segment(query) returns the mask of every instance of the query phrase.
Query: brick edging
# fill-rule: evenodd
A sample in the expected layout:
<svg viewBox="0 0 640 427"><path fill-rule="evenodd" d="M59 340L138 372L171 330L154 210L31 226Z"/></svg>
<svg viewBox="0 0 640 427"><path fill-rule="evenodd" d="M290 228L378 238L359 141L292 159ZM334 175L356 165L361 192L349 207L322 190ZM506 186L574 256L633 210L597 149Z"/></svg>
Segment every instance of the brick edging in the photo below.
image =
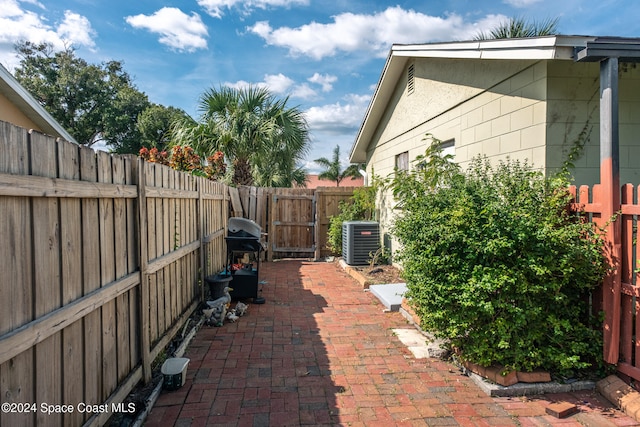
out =
<svg viewBox="0 0 640 427"><path fill-rule="evenodd" d="M486 368L470 362L462 363L466 369L505 387L521 382L528 383L542 383L551 382L551 377L549 373L544 371L538 370L531 372L525 372L515 371L505 372L503 368L499 366L494 366ZM411 322L420 330L420 319L410 305L407 299L403 297L401 305L401 309L406 313L405 317L409 317Z"/></svg>
<svg viewBox="0 0 640 427"><path fill-rule="evenodd" d="M341 259L339 263L343 269L363 287L363 289L367 289L370 287L371 283L363 274L359 272L357 268L347 265L345 261Z"/></svg>
<svg viewBox="0 0 640 427"><path fill-rule="evenodd" d="M615 375L611 375L597 382L596 387L599 393L630 417L634 418L636 421L640 421L640 393L628 385L618 377Z"/></svg>

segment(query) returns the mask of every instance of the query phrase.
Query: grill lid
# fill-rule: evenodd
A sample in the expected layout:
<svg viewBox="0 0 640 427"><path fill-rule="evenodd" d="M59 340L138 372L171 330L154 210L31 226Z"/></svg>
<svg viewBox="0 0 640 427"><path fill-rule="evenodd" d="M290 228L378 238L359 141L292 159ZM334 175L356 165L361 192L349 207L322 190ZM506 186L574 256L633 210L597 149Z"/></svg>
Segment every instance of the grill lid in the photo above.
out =
<svg viewBox="0 0 640 427"><path fill-rule="evenodd" d="M257 239L261 238L261 228L258 224L253 221L249 219L238 217L229 218L227 227L229 236L248 237L253 237Z"/></svg>

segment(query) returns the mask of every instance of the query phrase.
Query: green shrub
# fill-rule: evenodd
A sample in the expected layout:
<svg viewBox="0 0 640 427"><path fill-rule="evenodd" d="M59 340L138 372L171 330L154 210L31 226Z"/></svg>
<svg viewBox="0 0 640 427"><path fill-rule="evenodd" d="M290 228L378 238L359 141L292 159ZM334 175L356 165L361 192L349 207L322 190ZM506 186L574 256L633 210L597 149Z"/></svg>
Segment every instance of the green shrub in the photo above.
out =
<svg viewBox="0 0 640 427"><path fill-rule="evenodd" d="M342 253L342 225L344 221L366 220L370 220L374 219L375 213L375 205L378 186L374 177L372 186L355 188L351 199L347 201L340 201L339 206L340 214L330 217L328 232L327 246L332 252L337 255Z"/></svg>
<svg viewBox="0 0 640 427"><path fill-rule="evenodd" d="M464 174L438 156L437 140L421 161L423 165L410 172L398 172L390 184L401 212L394 224L393 232L401 244L397 256L401 263L408 288L407 296L421 319L421 325L441 337L446 338L459 350L463 359L485 366L502 365L509 369L528 371L538 368L565 375L591 366L601 360L601 332L594 328L588 300L590 292L601 281L605 271L601 237L592 225L580 221L568 211L567 181L559 177L547 178L524 163L508 161L492 167L486 159L475 159Z"/></svg>

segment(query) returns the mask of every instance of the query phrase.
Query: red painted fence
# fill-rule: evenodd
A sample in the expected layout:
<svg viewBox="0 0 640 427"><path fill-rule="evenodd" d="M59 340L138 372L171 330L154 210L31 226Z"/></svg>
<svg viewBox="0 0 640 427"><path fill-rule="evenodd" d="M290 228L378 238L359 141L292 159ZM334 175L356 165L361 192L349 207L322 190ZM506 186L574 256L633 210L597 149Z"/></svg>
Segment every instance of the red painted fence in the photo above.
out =
<svg viewBox="0 0 640 427"><path fill-rule="evenodd" d="M596 184L591 188L585 186L569 188L575 198L574 211L582 210L594 224L607 230L605 236L605 248L606 254L613 268L610 274L606 277L601 290L594 298L594 309L605 311L603 357L608 363L616 364L619 372L636 380L640 380L640 340L635 339L636 333L640 332L640 299L640 288L638 256L636 245L638 238L637 223L640 212L640 186L636 188L630 184L622 186L620 197L620 209L610 215L605 213L607 201L611 200L600 185Z"/></svg>

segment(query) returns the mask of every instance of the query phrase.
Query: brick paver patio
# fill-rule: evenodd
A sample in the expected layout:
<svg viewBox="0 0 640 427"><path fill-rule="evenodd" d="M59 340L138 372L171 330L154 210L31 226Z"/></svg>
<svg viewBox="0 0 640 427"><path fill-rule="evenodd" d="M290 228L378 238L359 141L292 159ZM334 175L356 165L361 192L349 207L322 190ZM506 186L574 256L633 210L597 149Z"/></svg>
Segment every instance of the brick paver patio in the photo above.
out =
<svg viewBox="0 0 640 427"><path fill-rule="evenodd" d="M247 316L219 328L204 326L197 334L185 355L191 359L186 384L178 391L162 393L146 421L145 426L278 426L321 425L366 426L582 426L635 426L640 424L618 411L594 391L529 398L490 398L452 364L437 359L415 359L390 330L394 328L412 328L399 313L384 313L382 305L335 264L292 260L261 264L260 279L268 282L262 290L267 304L250 306ZM568 401L578 405L581 413L564 419L557 419L545 414L545 407L556 401Z"/></svg>

